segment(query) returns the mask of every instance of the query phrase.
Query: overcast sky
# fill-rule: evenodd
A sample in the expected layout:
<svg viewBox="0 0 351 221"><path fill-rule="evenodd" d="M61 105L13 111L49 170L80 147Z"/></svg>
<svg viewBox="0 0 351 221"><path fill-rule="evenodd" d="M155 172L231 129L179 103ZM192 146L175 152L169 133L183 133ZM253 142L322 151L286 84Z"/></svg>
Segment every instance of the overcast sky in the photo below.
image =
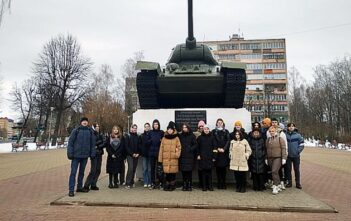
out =
<svg viewBox="0 0 351 221"><path fill-rule="evenodd" d="M11 13L6 14L0 27L0 74L2 78L2 99L0 116L15 117L15 113L10 109L7 101L8 93L14 82L20 82L29 77L31 73L32 62L36 60L44 44L56 35L69 33L75 36L82 47L84 55L90 57L94 63L96 71L103 63L111 65L115 74L120 74L121 65L137 51L143 50L147 60L160 62L162 66L169 56L171 48L177 44L185 41L187 30L187 0L101 0L97 1L87 0L12 0ZM242 32L245 39L270 38L286 38L288 68L295 66L307 80L312 80L313 68L319 64L326 64L351 53L351 0L248 0L244 1L234 0L194 0L194 34L198 41L207 40L227 40L230 34Z"/></svg>

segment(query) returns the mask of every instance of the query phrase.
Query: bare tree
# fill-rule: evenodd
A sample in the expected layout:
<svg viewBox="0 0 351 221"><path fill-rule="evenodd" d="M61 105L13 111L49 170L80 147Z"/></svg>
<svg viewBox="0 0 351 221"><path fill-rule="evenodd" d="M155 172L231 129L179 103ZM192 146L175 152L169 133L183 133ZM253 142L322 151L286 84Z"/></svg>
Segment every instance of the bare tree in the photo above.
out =
<svg viewBox="0 0 351 221"><path fill-rule="evenodd" d="M303 118L303 105L304 105L303 101L304 85L301 83L305 81L304 80L301 75L299 71L294 67L293 67L289 70L288 74L289 84L289 103L290 117L291 121L295 122L295 123L299 124Z"/></svg>
<svg viewBox="0 0 351 221"><path fill-rule="evenodd" d="M110 66L105 64L106 65L102 65L98 74L93 74L89 92L86 97L82 103L82 110L85 116L88 116L90 120L94 122L98 122L102 127L102 131L106 132L110 132L113 125L118 125L123 128L126 124L126 115L123 110L122 106L118 99L118 84Z"/></svg>
<svg viewBox="0 0 351 221"><path fill-rule="evenodd" d="M291 78L289 80L291 88L290 93L289 107L290 107L291 120L297 123L302 133L308 136L314 136L323 139L331 140L336 139L343 142L351 142L351 86L351 57L347 56L342 59L338 59L332 62L328 65L317 65L314 70L315 76L312 85L298 84L293 79L299 79L297 70L292 70L290 74Z"/></svg>
<svg viewBox="0 0 351 221"><path fill-rule="evenodd" d="M22 125L19 137L17 141L18 144L23 134L24 129L26 128L29 120L31 116L33 110L33 106L34 102L33 102L35 94L35 89L36 91L35 85L32 79L31 79L24 81L24 83L19 87L16 83L14 86L10 94L12 103L13 105L12 109L16 111L20 110L21 114Z"/></svg>
<svg viewBox="0 0 351 221"><path fill-rule="evenodd" d="M1 26L3 18L4 15L6 11L10 10L11 6L11 0L1 0L0 5L0 26Z"/></svg>
<svg viewBox="0 0 351 221"><path fill-rule="evenodd" d="M86 82L88 74L91 72L92 62L87 58L83 57L80 47L77 41L72 35L68 34L67 36L60 35L52 39L46 44L45 44L37 62L35 62L33 70L37 77L41 79L46 87L50 89L54 99L53 106L55 107L56 117L52 145L55 145L58 135L61 119L64 111L71 108L76 103L83 99L86 93L88 86Z"/></svg>

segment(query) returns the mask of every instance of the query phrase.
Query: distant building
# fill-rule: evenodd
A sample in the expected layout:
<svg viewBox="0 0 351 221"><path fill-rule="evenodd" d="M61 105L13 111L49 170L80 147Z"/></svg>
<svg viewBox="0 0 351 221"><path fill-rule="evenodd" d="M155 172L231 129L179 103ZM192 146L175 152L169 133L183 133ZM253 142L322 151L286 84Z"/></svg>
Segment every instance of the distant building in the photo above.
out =
<svg viewBox="0 0 351 221"><path fill-rule="evenodd" d="M209 46L213 49L213 52L218 61L233 61L242 62L247 64L247 82L244 105L252 114L252 121L261 121L265 117L276 118L283 122L288 122L288 116L287 66L286 59L286 48L285 39L264 39L246 40L238 35L233 35L228 41L207 41L203 43Z"/></svg>
<svg viewBox="0 0 351 221"><path fill-rule="evenodd" d="M6 140L14 135L14 132L12 127L14 126L14 122L13 120L6 117L1 117L0 120L0 133L1 131L0 137L2 137Z"/></svg>
<svg viewBox="0 0 351 221"><path fill-rule="evenodd" d="M131 114L141 107L140 106L137 91L136 82L136 78L134 77L129 77L131 78L126 78L125 87L125 109L128 114Z"/></svg>

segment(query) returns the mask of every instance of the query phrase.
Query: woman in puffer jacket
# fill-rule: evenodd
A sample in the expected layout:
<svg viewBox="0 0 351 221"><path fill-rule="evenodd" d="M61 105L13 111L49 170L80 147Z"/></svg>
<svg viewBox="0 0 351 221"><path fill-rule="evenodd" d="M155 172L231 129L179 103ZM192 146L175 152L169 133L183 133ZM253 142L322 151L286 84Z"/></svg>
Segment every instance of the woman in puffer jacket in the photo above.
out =
<svg viewBox="0 0 351 221"><path fill-rule="evenodd" d="M167 191L171 191L175 190L176 174L178 171L179 166L178 165L178 160L180 156L181 152L181 144L179 139L178 134L175 128L175 124L174 123L167 126L167 130L164 137L162 138L159 152L158 161L158 162L162 163L163 167L163 171L166 177L166 182L164 186L164 190Z"/></svg>
<svg viewBox="0 0 351 221"><path fill-rule="evenodd" d="M185 124L182 125L182 131L179 137L180 139L181 144L182 148L181 154L179 160L179 166L181 173L182 171L183 182L183 186L182 190L185 191L192 191L192 173L194 166L195 162L196 148L197 148L196 144L196 138L194 134L193 134L189 125L185 123Z"/></svg>
<svg viewBox="0 0 351 221"><path fill-rule="evenodd" d="M249 159L249 168L252 176L253 184L253 190L257 191L261 191L265 190L265 184L264 186L265 180L266 167L265 163L266 155L266 150L264 138L262 132L261 134L261 130L259 122L254 122L252 125L252 130L249 134L248 137L248 141L252 151L252 153Z"/></svg>

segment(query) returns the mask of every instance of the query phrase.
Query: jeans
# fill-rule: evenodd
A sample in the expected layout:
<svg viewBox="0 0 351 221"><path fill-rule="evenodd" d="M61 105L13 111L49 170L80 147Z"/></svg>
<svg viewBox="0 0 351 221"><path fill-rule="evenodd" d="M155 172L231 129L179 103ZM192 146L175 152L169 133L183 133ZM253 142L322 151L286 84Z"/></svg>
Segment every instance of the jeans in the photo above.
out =
<svg viewBox="0 0 351 221"><path fill-rule="evenodd" d="M83 185L83 183L84 173L88 158L75 158L71 160L71 172L69 178L69 191L73 193L76 181L76 176L78 168L79 166L79 172L78 176L77 189L82 189Z"/></svg>
<svg viewBox="0 0 351 221"><path fill-rule="evenodd" d="M292 173L291 175L292 167L292 163L293 165L295 176L295 180L296 184L301 184L300 181L300 157L288 157L286 162L285 173L286 180L290 183L292 182Z"/></svg>
<svg viewBox="0 0 351 221"><path fill-rule="evenodd" d="M127 156L127 161L128 167L126 179L126 184L127 186L131 186L134 184L134 180L137 164L139 159L131 156Z"/></svg>
<svg viewBox="0 0 351 221"><path fill-rule="evenodd" d="M150 158L148 157L142 157L142 163L143 177L144 185L151 185L151 171Z"/></svg>
<svg viewBox="0 0 351 221"><path fill-rule="evenodd" d="M90 172L85 182L84 187L88 188L92 187L96 187L96 184L98 179L101 172L102 156L101 154L97 154L95 158L91 159L91 165Z"/></svg>

